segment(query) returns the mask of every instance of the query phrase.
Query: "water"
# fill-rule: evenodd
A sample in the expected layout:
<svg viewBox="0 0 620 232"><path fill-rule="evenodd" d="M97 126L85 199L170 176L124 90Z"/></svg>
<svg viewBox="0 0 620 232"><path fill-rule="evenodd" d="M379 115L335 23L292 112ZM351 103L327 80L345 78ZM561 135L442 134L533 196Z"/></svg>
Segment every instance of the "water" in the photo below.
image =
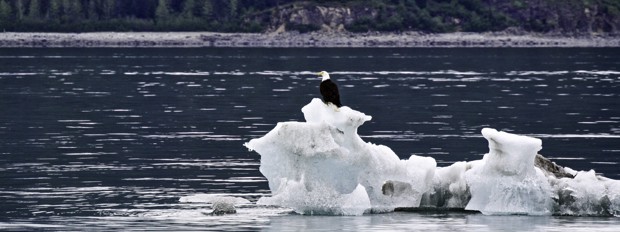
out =
<svg viewBox="0 0 620 232"><path fill-rule="evenodd" d="M326 70L340 86L343 104L373 116L373 120L360 127L359 133L366 141L389 146L403 159L413 154L434 157L442 167L457 161L481 159L488 148L479 131L486 126L543 139L543 154L559 164L578 170L594 170L607 177L620 180L620 48L496 49L280 49L187 49L0 49L0 228L19 230L27 229L78 230L89 228L105 230L189 230L303 230L307 229L388 230L430 229L435 230L544 230L589 229L617 231L620 227L618 218L490 216L458 212L389 213L351 217L298 216L285 209L242 205L238 214L218 217L202 214L210 211L210 204L178 202L180 197L206 193L242 197L253 202L269 193L267 183L258 170L260 157L241 145L268 132L280 121L304 121L300 108L319 95L317 71Z"/></svg>

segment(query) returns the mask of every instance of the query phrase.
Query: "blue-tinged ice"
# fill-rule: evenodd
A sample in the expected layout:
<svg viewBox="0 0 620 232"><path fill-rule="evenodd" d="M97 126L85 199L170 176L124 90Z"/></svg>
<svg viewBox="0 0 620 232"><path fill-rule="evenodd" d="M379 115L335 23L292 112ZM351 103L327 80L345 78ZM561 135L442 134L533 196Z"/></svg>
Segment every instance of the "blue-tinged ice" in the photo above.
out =
<svg viewBox="0 0 620 232"><path fill-rule="evenodd" d="M367 121L372 120L370 116L347 107L336 108L325 104L319 99L314 99L302 109L306 122L282 122L263 137L250 140L245 146L261 155L260 171L268 180L272 196L260 198L258 204L288 207L301 214L356 215L373 212L388 212L398 208L432 207L480 211L485 214L562 215L620 215L620 182L595 175L594 171L580 172L558 166L538 155L543 146L540 139L497 131L490 128L483 129L482 134L489 143L489 152L480 160L456 163L447 167L437 167L435 159L412 155L409 159L401 160L389 147L365 142L357 135L357 128Z"/></svg>

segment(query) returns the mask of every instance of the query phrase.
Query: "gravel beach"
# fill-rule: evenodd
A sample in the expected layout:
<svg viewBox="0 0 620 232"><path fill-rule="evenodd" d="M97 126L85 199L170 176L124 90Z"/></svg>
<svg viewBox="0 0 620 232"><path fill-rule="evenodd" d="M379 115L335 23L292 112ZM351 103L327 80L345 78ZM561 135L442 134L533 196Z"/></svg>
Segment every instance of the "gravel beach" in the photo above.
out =
<svg viewBox="0 0 620 232"><path fill-rule="evenodd" d="M103 32L81 33L25 33L3 32L0 36L0 47L620 47L620 37L603 35L595 36L571 36L521 33L511 34L503 32L491 33L461 33L429 34L416 32L386 33L371 32L367 33L355 33L341 32L335 33L323 32L301 33L294 32L274 33L225 33L203 32Z"/></svg>

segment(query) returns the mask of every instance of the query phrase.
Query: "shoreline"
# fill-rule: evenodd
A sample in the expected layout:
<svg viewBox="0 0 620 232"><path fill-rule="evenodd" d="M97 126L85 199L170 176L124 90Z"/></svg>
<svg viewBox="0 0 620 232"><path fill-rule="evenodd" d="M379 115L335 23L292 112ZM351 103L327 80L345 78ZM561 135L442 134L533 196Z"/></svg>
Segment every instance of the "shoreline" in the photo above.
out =
<svg viewBox="0 0 620 232"><path fill-rule="evenodd" d="M14 48L25 47L42 48L46 47L69 48L106 48L117 47L121 48L140 47L186 47L190 48L201 47L252 47L277 48L332 47L370 48L375 47L397 48L416 47L420 48L435 47L620 47L620 36L572 36L529 33L511 34L503 32L494 32L476 33L462 32L439 34L430 34L417 32L383 33L376 32L360 33L339 32L335 33L325 32L299 33L295 32L275 33L229 33L207 32L103 32L69 33L25 32L1 32L0 37L0 48Z"/></svg>

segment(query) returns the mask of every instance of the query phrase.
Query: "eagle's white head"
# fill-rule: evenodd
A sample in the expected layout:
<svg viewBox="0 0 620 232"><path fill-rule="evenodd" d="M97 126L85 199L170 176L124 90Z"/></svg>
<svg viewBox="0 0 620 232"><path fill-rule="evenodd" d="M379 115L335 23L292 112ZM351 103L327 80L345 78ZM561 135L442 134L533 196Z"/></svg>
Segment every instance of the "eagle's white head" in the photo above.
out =
<svg viewBox="0 0 620 232"><path fill-rule="evenodd" d="M322 77L322 81L324 81L330 79L330 78L329 74L325 71L322 71L318 73L319 74L317 75Z"/></svg>

